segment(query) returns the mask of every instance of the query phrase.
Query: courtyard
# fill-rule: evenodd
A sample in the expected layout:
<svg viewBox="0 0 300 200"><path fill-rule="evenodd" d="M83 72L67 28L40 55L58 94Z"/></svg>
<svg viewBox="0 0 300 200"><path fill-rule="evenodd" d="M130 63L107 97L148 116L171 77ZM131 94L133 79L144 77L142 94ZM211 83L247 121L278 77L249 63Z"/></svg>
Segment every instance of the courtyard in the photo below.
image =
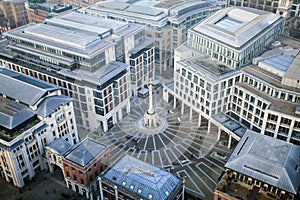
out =
<svg viewBox="0 0 300 200"><path fill-rule="evenodd" d="M155 166L170 172L185 180L186 192L200 199L213 199L213 192L224 170L224 166L227 160L235 146L234 143L230 149L227 148L227 141L226 134L221 134L221 140L217 142L217 127L212 126L210 133L207 133L207 121L203 120L201 127L198 127L198 116L195 112L192 120L189 120L189 109L185 109L186 113L181 116L179 104L173 109L173 101L167 103L162 100L162 89L158 88L154 93L154 104L157 112L162 122L157 128L149 129L140 126L145 112L149 107L147 98L134 97L131 101L131 112L106 133L100 132L93 132L79 131L83 138L87 134L110 148L111 160L112 164L125 154L127 154L149 163Z"/></svg>

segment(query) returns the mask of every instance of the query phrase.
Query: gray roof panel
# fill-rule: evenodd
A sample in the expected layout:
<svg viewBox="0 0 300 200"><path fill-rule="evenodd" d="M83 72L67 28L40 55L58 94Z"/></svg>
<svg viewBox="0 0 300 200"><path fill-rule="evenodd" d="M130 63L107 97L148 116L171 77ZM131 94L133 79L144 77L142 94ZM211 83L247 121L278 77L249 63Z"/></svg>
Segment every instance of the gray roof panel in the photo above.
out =
<svg viewBox="0 0 300 200"><path fill-rule="evenodd" d="M253 178L274 186L291 193L297 194L300 181L300 171L297 167L299 168L300 160L300 147L259 133L253 131L247 130L225 165L225 167L246 175Z"/></svg>
<svg viewBox="0 0 300 200"><path fill-rule="evenodd" d="M72 98L67 97L62 95L58 96L51 96L47 97L38 105L37 114L41 116L46 117L53 113L54 113L56 108L62 105L66 105L68 103L72 101Z"/></svg>
<svg viewBox="0 0 300 200"><path fill-rule="evenodd" d="M0 70L0 94L3 94L11 98L19 101L28 105L33 105L43 96L49 91L52 91L60 89L60 87L51 84L26 76L21 75L17 73L6 70Z"/></svg>
<svg viewBox="0 0 300 200"><path fill-rule="evenodd" d="M71 149L72 145L65 140L61 138L58 138L48 144L47 147L48 148L52 149L57 152L60 156L63 156L67 151Z"/></svg>
<svg viewBox="0 0 300 200"><path fill-rule="evenodd" d="M127 190L131 191L142 198L149 199L149 195L153 195L151 199L156 200L162 200L167 199L177 187L181 183L179 179L173 175L167 172L149 164L128 155L125 155L113 166L105 173L102 177L117 185L122 187Z"/></svg>
<svg viewBox="0 0 300 200"><path fill-rule="evenodd" d="M9 114L6 112L2 110L0 110L0 126L4 127L10 130L11 130L29 119L35 116L36 114L35 112L24 106L15 102L7 102L9 103L5 103L5 107L8 109L12 110L14 114Z"/></svg>
<svg viewBox="0 0 300 200"><path fill-rule="evenodd" d="M105 146L90 138L85 138L84 140L77 145L75 145L65 157L66 159L83 167L87 165L88 163L98 155L106 148Z"/></svg>

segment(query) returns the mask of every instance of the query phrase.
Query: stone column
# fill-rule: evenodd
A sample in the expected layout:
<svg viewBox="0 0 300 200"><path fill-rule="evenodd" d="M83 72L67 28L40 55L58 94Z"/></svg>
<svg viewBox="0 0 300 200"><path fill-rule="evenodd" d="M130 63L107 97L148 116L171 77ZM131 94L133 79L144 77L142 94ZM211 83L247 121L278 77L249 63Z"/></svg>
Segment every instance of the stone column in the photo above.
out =
<svg viewBox="0 0 300 200"><path fill-rule="evenodd" d="M218 135L217 140L220 141L220 138L222 129L219 127L218 128Z"/></svg>
<svg viewBox="0 0 300 200"><path fill-rule="evenodd" d="M202 122L200 121L202 121L202 117L200 113L199 112L199 116L198 127L200 127Z"/></svg>
<svg viewBox="0 0 300 200"><path fill-rule="evenodd" d="M100 198L101 200L104 199L102 187L101 177L98 177L99 186L100 194Z"/></svg>
<svg viewBox="0 0 300 200"><path fill-rule="evenodd" d="M211 122L212 121L208 120L208 126L207 133L210 133L211 126Z"/></svg>
<svg viewBox="0 0 300 200"><path fill-rule="evenodd" d="M232 136L229 134L228 147L227 145L228 149L230 149L231 145Z"/></svg>
<svg viewBox="0 0 300 200"><path fill-rule="evenodd" d="M149 105L148 114L153 114L155 112L153 106L153 97L152 90L153 88L151 80L149 82Z"/></svg>
<svg viewBox="0 0 300 200"><path fill-rule="evenodd" d="M193 112L192 108L190 108L190 116L189 120L191 121L192 120L192 116Z"/></svg>
<svg viewBox="0 0 300 200"><path fill-rule="evenodd" d="M174 95L174 103L173 107L175 110L176 106L176 97Z"/></svg>
<svg viewBox="0 0 300 200"><path fill-rule="evenodd" d="M108 124L106 119L104 122L103 120L103 131L106 132L108 131Z"/></svg>

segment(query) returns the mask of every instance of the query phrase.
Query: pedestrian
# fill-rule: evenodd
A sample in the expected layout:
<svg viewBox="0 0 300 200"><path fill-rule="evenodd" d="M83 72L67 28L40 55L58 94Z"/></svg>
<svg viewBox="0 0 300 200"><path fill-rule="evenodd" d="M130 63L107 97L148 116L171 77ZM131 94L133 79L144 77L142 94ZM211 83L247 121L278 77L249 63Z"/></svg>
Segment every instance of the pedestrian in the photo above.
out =
<svg viewBox="0 0 300 200"><path fill-rule="evenodd" d="M48 193L48 191L46 189L45 192L46 196Z"/></svg>

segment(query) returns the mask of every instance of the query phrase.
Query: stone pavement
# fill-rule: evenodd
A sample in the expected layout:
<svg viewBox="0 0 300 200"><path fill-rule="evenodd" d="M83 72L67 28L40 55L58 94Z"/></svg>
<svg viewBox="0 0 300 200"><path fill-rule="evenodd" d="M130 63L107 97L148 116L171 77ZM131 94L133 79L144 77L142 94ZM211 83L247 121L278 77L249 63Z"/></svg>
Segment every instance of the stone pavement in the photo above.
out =
<svg viewBox="0 0 300 200"><path fill-rule="evenodd" d="M107 133L100 132L86 133L91 137L110 147L112 164L125 154L128 154L158 167L166 170L186 180L186 188L187 192L201 199L205 199L209 200L213 199L213 191L217 184L220 177L224 171L224 166L235 145L232 145L232 149L227 149L226 144L226 139L222 134L221 138L222 142L217 141L217 128L212 125L211 132L207 134L207 121L203 120L201 128L197 127L198 121L198 115L194 114L193 120L189 121L189 110L185 109L186 113L180 115L180 107L173 109L173 102L167 103L161 100L162 90L161 88L154 92L156 110L160 117L165 119L167 124L163 127L161 131L156 130L152 132L140 127L139 123L148 107L148 98L133 98L131 104L131 111L120 123L116 125ZM140 136L139 140L135 141L133 136ZM127 136L130 133L132 137Z"/></svg>
<svg viewBox="0 0 300 200"><path fill-rule="evenodd" d="M69 189L67 189L63 179L63 175L60 169L57 167L53 174L49 173L50 172L43 171L36 175L33 180L29 182L20 190L16 187L14 187L11 183L7 183L4 179L0 178L0 200L66 200L64 199L73 200L86 200L86 198L76 193Z"/></svg>

